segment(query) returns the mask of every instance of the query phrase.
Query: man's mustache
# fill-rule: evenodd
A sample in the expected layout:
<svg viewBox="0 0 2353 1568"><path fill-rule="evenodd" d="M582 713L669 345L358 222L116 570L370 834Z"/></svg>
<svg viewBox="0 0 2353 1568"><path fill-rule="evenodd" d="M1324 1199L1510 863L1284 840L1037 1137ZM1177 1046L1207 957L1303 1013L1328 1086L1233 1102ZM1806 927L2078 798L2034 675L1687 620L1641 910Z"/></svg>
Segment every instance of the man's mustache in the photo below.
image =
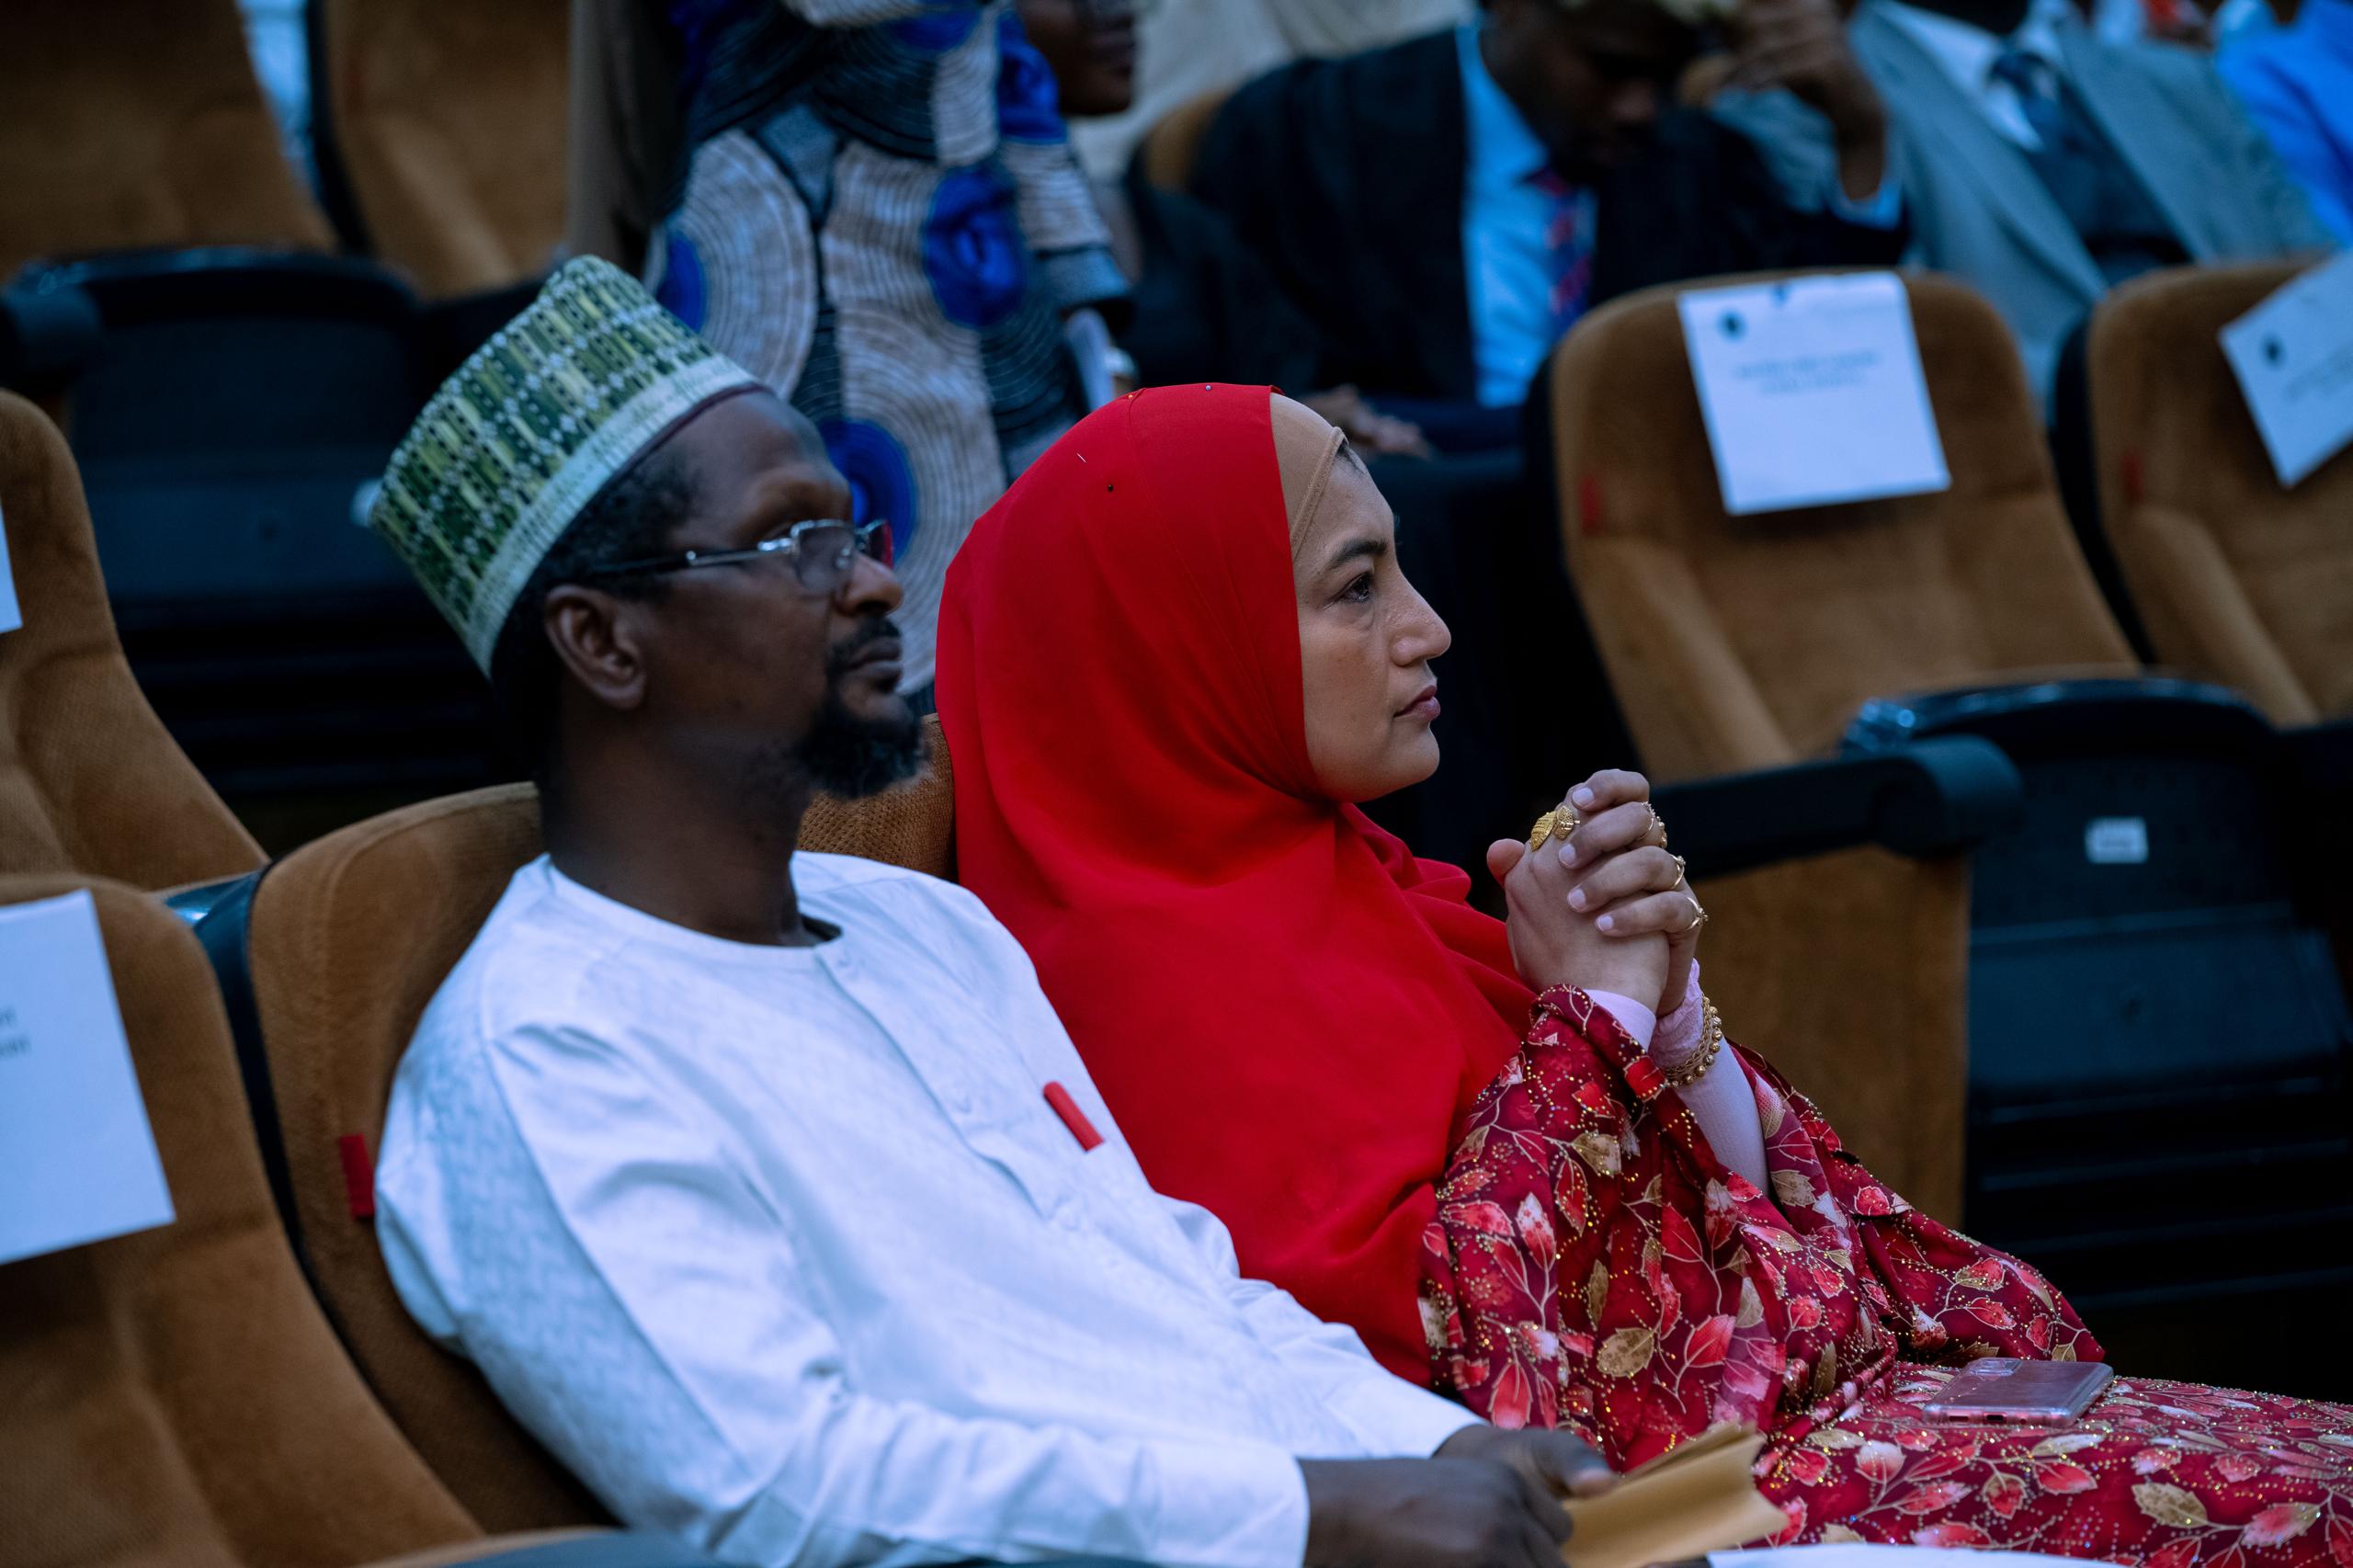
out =
<svg viewBox="0 0 2353 1568"><path fill-rule="evenodd" d="M897 624L885 615L871 619L831 647L827 653L826 665L829 677L837 680L847 673L852 663L875 642L891 639L904 640Z"/></svg>

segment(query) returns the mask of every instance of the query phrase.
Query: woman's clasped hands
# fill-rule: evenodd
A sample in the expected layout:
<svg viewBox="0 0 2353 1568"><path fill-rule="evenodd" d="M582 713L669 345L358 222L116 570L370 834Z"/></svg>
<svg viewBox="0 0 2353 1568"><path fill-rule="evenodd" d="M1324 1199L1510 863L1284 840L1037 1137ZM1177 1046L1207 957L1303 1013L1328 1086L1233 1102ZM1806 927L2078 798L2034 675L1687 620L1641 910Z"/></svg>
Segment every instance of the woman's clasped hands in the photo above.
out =
<svg viewBox="0 0 2353 1568"><path fill-rule="evenodd" d="M1604 769L1572 790L1563 804L1574 827L1531 848L1525 841L1502 840L1489 846L1486 863L1506 892L1510 949L1523 980L1539 991L1559 985L1616 993L1664 1014L1683 999L1704 915L1687 883L1682 860L1668 850L1665 828L1650 803L1648 780L1637 772Z"/></svg>

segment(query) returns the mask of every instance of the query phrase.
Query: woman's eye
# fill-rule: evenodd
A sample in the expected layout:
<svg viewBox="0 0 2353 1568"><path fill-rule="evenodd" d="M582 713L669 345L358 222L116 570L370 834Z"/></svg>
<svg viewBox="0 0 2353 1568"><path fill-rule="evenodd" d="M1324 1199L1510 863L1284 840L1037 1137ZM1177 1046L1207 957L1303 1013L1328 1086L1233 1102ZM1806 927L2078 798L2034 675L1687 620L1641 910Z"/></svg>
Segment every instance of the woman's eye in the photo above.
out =
<svg viewBox="0 0 2353 1568"><path fill-rule="evenodd" d="M1369 603L1373 595L1374 578L1370 571L1359 574L1349 582L1339 597L1342 601L1356 604Z"/></svg>

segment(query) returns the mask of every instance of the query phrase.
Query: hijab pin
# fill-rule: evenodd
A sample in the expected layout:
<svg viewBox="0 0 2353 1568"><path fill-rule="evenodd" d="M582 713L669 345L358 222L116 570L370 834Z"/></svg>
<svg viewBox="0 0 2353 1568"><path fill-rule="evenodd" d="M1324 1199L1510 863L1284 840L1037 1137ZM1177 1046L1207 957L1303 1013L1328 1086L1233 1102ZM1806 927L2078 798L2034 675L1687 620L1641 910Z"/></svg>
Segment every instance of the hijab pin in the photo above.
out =
<svg viewBox="0 0 2353 1568"><path fill-rule="evenodd" d="M1074 453L1080 461L1085 464L1087 460L1083 452Z"/></svg>

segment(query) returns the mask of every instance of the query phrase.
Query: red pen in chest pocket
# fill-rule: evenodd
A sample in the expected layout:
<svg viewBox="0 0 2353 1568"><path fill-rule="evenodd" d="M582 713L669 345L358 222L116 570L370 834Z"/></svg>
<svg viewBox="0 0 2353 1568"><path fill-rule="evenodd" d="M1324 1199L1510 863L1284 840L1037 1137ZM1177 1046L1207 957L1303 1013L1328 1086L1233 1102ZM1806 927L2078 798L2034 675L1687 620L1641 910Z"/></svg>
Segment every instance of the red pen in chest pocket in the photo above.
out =
<svg viewBox="0 0 2353 1568"><path fill-rule="evenodd" d="M1049 1082L1044 1086L1044 1097L1071 1132L1084 1152L1091 1152L1105 1141L1065 1087L1060 1082Z"/></svg>

